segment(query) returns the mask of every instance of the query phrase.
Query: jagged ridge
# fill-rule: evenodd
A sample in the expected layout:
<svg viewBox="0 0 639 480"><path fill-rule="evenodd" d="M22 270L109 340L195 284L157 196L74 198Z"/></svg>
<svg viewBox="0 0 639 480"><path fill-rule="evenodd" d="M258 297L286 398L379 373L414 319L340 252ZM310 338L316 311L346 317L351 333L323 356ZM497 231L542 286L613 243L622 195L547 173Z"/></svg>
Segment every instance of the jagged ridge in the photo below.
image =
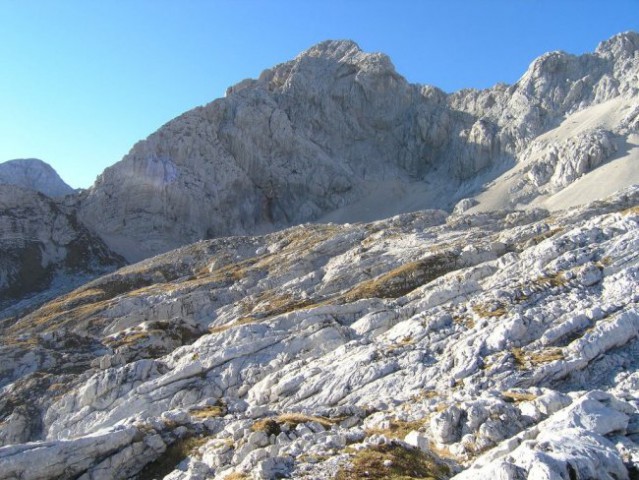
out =
<svg viewBox="0 0 639 480"><path fill-rule="evenodd" d="M499 85L484 91L465 90L448 95L433 87L407 84L386 55L363 53L353 41L323 42L295 58L262 73L257 80L246 80L229 89L226 97L185 113L133 147L128 156L102 174L80 204L80 218L103 236L112 248L131 259L143 258L200 239L236 234L254 234L322 218L339 209L338 218L348 221L371 219L370 214L387 216L421 208L451 208L459 199L477 193L488 182L531 155L525 153L539 135L556 127L566 116L613 99L622 99L630 117L604 127L619 141L637 131L637 82L637 33L628 32L603 43L595 53L578 57L560 52L548 54L535 61L519 82L512 86ZM587 164L575 175L558 173L564 185L609 159L619 148L603 148L597 163ZM587 132L585 142L599 142ZM523 195L530 201L530 190Z"/></svg>

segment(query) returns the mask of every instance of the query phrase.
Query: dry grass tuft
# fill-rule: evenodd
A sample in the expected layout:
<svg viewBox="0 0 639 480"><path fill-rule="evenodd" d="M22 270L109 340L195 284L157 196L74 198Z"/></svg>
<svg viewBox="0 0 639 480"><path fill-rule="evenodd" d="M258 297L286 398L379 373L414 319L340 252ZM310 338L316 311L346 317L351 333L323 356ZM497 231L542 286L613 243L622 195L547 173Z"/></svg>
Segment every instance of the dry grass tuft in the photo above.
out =
<svg viewBox="0 0 639 480"><path fill-rule="evenodd" d="M248 480L252 477L244 473L237 472L233 472L228 475L224 477L224 480Z"/></svg>
<svg viewBox="0 0 639 480"><path fill-rule="evenodd" d="M190 416L197 419L204 419L224 416L227 412L226 406L222 405L209 405L207 406L197 407L189 411Z"/></svg>
<svg viewBox="0 0 639 480"><path fill-rule="evenodd" d="M406 437L406 435L412 431L421 429L426 422L427 419L411 421L407 421L396 419L390 420L390 424L388 428L370 428L366 429L366 433L368 436L375 435L383 435L390 438L394 438L402 440Z"/></svg>
<svg viewBox="0 0 639 480"><path fill-rule="evenodd" d="M499 302L488 304L481 304L473 305L472 308L475 313L481 317L486 318L493 318L500 317L508 314L507 308L503 304Z"/></svg>
<svg viewBox="0 0 639 480"><path fill-rule="evenodd" d="M602 269L612 264L613 262L612 258L609 256L603 256L596 264L598 267Z"/></svg>
<svg viewBox="0 0 639 480"><path fill-rule="evenodd" d="M459 268L457 264L457 255L452 252L440 252L423 259L402 265L373 279L362 282L344 294L343 299L349 302L367 298L398 298L427 283L443 275Z"/></svg>
<svg viewBox="0 0 639 480"><path fill-rule="evenodd" d="M315 422L321 424L324 428L328 429L332 426L340 421L340 419L331 419L326 417L309 415L298 413L285 413L278 416L275 420L280 424L288 424L292 426L296 426L303 423Z"/></svg>
<svg viewBox="0 0 639 480"><path fill-rule="evenodd" d="M436 398L440 396L440 393L435 390L423 390L423 391L417 394L412 397L412 401L415 402L423 400L431 399Z"/></svg>
<svg viewBox="0 0 639 480"><path fill-rule="evenodd" d="M350 465L340 468L335 477L336 480L358 480L363 478L374 479L401 480L416 479L444 480L450 478L452 473L450 467L443 461L431 453L425 453L417 449L407 447L397 443L392 443L387 445L375 446L360 450L354 453L350 461Z"/></svg>
<svg viewBox="0 0 639 480"><path fill-rule="evenodd" d="M453 322L458 325L462 325L468 329L470 329L474 328L476 324L474 319L472 317L463 315L464 316L457 315L453 315Z"/></svg>
<svg viewBox="0 0 639 480"><path fill-rule="evenodd" d="M557 273L549 275L541 276L536 279L532 281L533 284L544 288L559 287L566 286L567 281L562 271Z"/></svg>
<svg viewBox="0 0 639 480"><path fill-rule="evenodd" d="M225 325L213 326L208 328L208 333L213 334L221 333L229 329L234 325L231 324L223 324Z"/></svg>
<svg viewBox="0 0 639 480"><path fill-rule="evenodd" d="M397 351L402 349L405 347L415 344L415 340L409 335L386 347L385 353L390 354Z"/></svg>
<svg viewBox="0 0 639 480"><path fill-rule="evenodd" d="M207 272L206 269L198 272L198 276L204 278L208 281L218 283L231 284L246 278L249 273L256 268L259 261L263 260L263 257L252 257L247 259L220 267Z"/></svg>
<svg viewBox="0 0 639 480"><path fill-rule="evenodd" d="M298 413L284 413L275 417L258 420L252 425L251 429L254 431L263 431L270 435L273 434L278 435L281 431L281 426L286 424L291 428L297 427L297 425L305 423L315 422L328 429L343 419L337 418L333 419L321 416L316 416Z"/></svg>
<svg viewBox="0 0 639 480"><path fill-rule="evenodd" d="M517 367L521 369L531 368L540 365L564 359L564 355L562 349L556 348L547 348L536 351L525 351L520 348L514 348L510 351L515 360Z"/></svg>
<svg viewBox="0 0 639 480"><path fill-rule="evenodd" d="M171 444L161 456L154 461L144 467L137 477L138 480L153 480L163 478L175 469L178 464L193 453L195 449L203 445L209 439L206 437L189 437L176 440Z"/></svg>
<svg viewBox="0 0 639 480"><path fill-rule="evenodd" d="M245 309L253 315L263 317L269 317L291 312L312 306L316 302L307 298L296 298L292 295L288 293L281 293L273 291L265 291L255 301L254 306L245 305Z"/></svg>
<svg viewBox="0 0 639 480"><path fill-rule="evenodd" d="M536 245L547 239L552 237L564 231L564 229L560 227L555 227L557 228L552 228L540 234L533 237L529 240L529 244Z"/></svg>
<svg viewBox="0 0 639 480"><path fill-rule="evenodd" d="M530 393L526 392L510 391L503 391L502 394L506 402L515 403L526 401L532 401L536 399L537 395Z"/></svg>
<svg viewBox="0 0 639 480"><path fill-rule="evenodd" d="M281 431L280 424L270 417L265 419L258 420L251 425L251 430L257 432L264 432L270 435L278 435Z"/></svg>
<svg viewBox="0 0 639 480"><path fill-rule="evenodd" d="M104 341L105 344L114 349L126 346L133 346L149 339L152 335L156 334L161 335L163 331L155 329L153 330L140 330L120 333L115 337L107 337Z"/></svg>

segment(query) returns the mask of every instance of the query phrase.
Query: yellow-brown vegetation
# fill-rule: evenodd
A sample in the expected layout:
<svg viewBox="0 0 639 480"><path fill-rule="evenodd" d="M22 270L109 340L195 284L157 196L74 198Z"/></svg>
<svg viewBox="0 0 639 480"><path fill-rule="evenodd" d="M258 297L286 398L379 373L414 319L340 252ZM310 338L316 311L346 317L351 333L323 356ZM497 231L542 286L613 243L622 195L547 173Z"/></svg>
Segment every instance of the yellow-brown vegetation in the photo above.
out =
<svg viewBox="0 0 639 480"><path fill-rule="evenodd" d="M189 415L192 417L200 420L210 418L225 416L227 411L226 406L222 405L206 405L208 406L197 407L189 411Z"/></svg>
<svg viewBox="0 0 639 480"><path fill-rule="evenodd" d="M255 421L251 428L254 431L262 431L268 434L273 434L278 435L281 431L281 426L287 424L291 429L302 423L314 422L318 423L327 429L342 420L337 418L335 419L319 416L310 415L298 413L284 413L275 417L262 419Z"/></svg>
<svg viewBox="0 0 639 480"><path fill-rule="evenodd" d="M505 391L501 393L507 402L511 402L516 403L524 401L532 401L536 399L537 395L528 392L510 391Z"/></svg>
<svg viewBox="0 0 639 480"><path fill-rule="evenodd" d="M406 421L397 419L390 420L388 428L370 428L366 429L366 435L384 435L390 438L395 438L401 440L403 440L407 434L414 430L418 430L424 426L426 419L410 421Z"/></svg>
<svg viewBox="0 0 639 480"><path fill-rule="evenodd" d="M523 369L529 368L555 361L564 359L564 355L561 349L555 347L553 348L546 348L535 351L526 351L520 348L513 348L511 352L518 368Z"/></svg>
<svg viewBox="0 0 639 480"><path fill-rule="evenodd" d="M162 478L175 469L176 466L183 460L194 453L196 449L204 444L209 439L206 437L186 437L177 440L167 447L166 451L153 462L145 466L142 472L138 474L137 480L152 480Z"/></svg>
<svg viewBox="0 0 639 480"><path fill-rule="evenodd" d="M372 279L360 283L343 295L343 299L349 302L367 298L396 298L407 294L416 288L458 268L456 263L457 255L451 252L439 252L417 261L410 262Z"/></svg>
<svg viewBox="0 0 639 480"><path fill-rule="evenodd" d="M428 453L396 443L392 443L387 445L373 446L354 452L350 460L350 464L339 469L335 477L336 480L358 480L363 478L374 479L399 480L418 479L443 480L450 478L452 473L450 467L433 453Z"/></svg>
<svg viewBox="0 0 639 480"><path fill-rule="evenodd" d="M494 318L503 316L507 314L508 312L505 305L501 302L497 302L492 304L477 304L472 306L473 311L478 315L483 318Z"/></svg>

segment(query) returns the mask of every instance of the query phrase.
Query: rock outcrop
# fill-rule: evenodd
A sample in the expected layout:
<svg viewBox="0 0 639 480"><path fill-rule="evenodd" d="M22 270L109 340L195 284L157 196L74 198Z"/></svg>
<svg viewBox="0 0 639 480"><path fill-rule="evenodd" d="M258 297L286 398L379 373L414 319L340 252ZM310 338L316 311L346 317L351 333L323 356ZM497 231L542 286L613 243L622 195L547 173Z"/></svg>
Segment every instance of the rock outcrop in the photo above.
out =
<svg viewBox="0 0 639 480"><path fill-rule="evenodd" d="M125 260L109 250L103 242L78 222L73 206L66 205L34 190L8 185L0 185L0 310L19 300L47 289L57 290L76 286L90 278L122 266Z"/></svg>
<svg viewBox="0 0 639 480"><path fill-rule="evenodd" d="M326 42L229 90L227 97L182 115L136 146L122 162L106 170L90 190L60 201L18 186L0 185L0 299L47 287L36 300L24 300L0 324L0 480L121 480L437 478L441 479L634 479L639 473L639 213L638 34L627 32L601 44L595 53L578 57L556 52L537 59L517 84L450 94L405 82L385 55L364 53L352 42ZM310 219L359 219L419 207L447 207L419 210L369 222L302 224ZM124 263L109 247L133 259L181 247L93 278Z"/></svg>
<svg viewBox="0 0 639 480"><path fill-rule="evenodd" d="M351 206L387 195L393 214L417 208L451 208L461 198L476 194L488 182L532 156L541 157L515 176L523 182L509 205L502 194L500 207L511 207L542 194L554 193L607 161L625 144L639 146L639 140L627 138L638 132L636 115L639 35L630 31L601 44L595 53L576 57L559 51L538 58L515 86L498 85L484 91L464 90L448 95L433 87L409 84L394 68L387 55L365 53L352 41L330 41L314 46L291 61L265 71L255 80L246 80L228 89L226 97L185 113L133 147L127 157L103 173L81 202L80 218L103 237L112 248L130 259L141 259L197 240L228 235L259 233L322 218L326 214L342 209L342 218L350 222L364 219ZM574 132L551 143L534 141L542 134L557 127L567 116L611 100L619 100L635 114L604 127ZM418 186L419 193L411 203L406 197L411 186ZM404 185L398 196L392 185Z"/></svg>
<svg viewBox="0 0 639 480"><path fill-rule="evenodd" d="M75 190L65 183L51 166L41 160L35 159L17 159L0 163L0 184L13 185L37 191L51 197L61 197L75 193Z"/></svg>

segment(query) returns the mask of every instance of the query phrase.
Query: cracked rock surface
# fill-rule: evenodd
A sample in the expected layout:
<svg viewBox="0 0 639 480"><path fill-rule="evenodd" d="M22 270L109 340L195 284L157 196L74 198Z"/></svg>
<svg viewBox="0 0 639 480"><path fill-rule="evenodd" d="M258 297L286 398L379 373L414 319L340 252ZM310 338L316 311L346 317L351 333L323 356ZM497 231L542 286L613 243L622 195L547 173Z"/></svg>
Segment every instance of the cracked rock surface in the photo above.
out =
<svg viewBox="0 0 639 480"><path fill-rule="evenodd" d="M408 464L437 478L633 478L639 458L638 359L639 187L633 187L603 201L551 214L543 209L448 215L436 210L405 214L373 223L304 225L263 236L234 237L200 242L116 271L55 300L3 327L0 409L0 478L143 478L196 479L219 478L357 478L363 465L378 476Z"/></svg>

